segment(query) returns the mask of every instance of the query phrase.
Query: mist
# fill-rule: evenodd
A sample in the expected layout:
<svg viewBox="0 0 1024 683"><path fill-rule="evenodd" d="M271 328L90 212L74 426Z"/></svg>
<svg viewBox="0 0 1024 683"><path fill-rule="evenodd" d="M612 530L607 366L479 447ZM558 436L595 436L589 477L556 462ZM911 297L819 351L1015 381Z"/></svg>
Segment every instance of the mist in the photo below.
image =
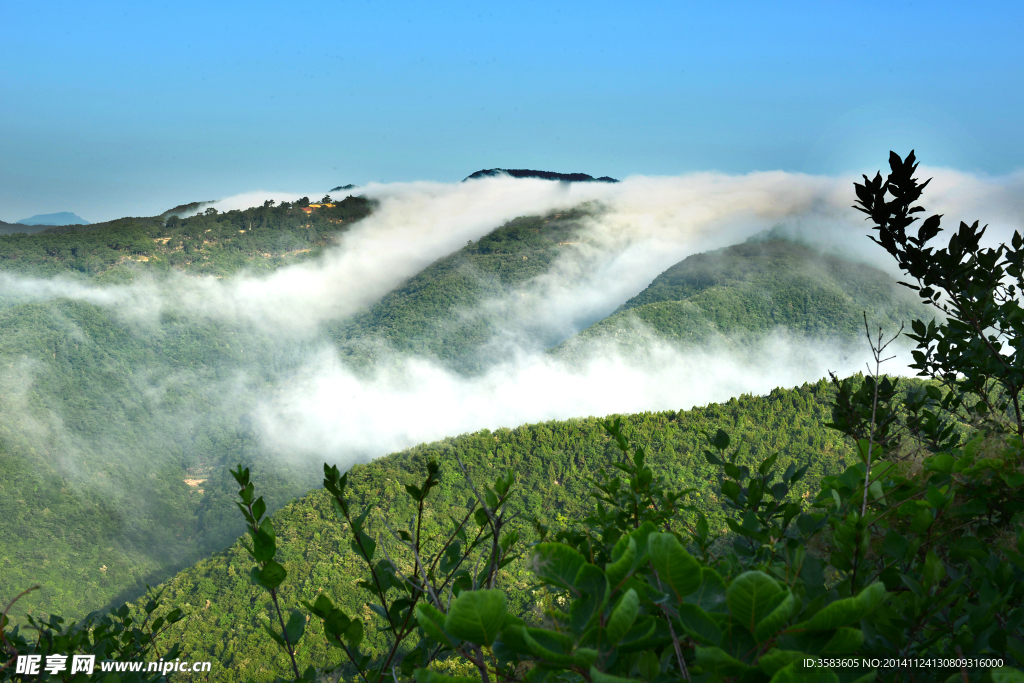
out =
<svg viewBox="0 0 1024 683"><path fill-rule="evenodd" d="M866 238L868 231L861 214L851 209L853 179L770 172L733 176L709 173L672 177L629 177L619 184L567 183L498 177L449 184L425 182L368 185L359 191L380 203L375 212L348 231L317 261L283 268L269 275L244 274L225 279L188 277L174 273L160 279L143 277L130 284L104 287L66 278L42 279L0 275L3 298L12 302L70 299L90 303L134 324L135 335L151 334L168 311L193 321L213 321L276 340L291 360L271 372L239 363L231 371L242 376L265 376L270 383L244 398L264 445L282 457L327 457L342 462L372 458L422 442L474 430L576 416L694 407L744 393L762 393L822 378L829 370L844 374L861 370L870 352L796 337L780 331L753 352L724 348L683 351L653 339L644 354L627 357L610 345L590 345L585 363L571 367L542 352L611 313L668 267L690 255L735 244L772 227L823 251L862 261L898 275L887 253ZM592 206L578 244L568 249L549 271L506 296L490 300L461 315L495 315L507 322L491 348L497 361L474 377L457 374L428 359L403 357L381 348L378 365L369 373L349 369L323 335L322 323L360 312L426 266L518 216L550 214L582 205ZM1022 228L1021 175L992 180L944 169L921 169L920 177L936 177L926 194L928 210L953 216L992 216L992 238ZM216 202L219 211L259 204L266 198L289 199L290 194L253 192ZM884 369L889 373L904 373L909 352ZM223 401L236 407L240 397L225 389Z"/></svg>

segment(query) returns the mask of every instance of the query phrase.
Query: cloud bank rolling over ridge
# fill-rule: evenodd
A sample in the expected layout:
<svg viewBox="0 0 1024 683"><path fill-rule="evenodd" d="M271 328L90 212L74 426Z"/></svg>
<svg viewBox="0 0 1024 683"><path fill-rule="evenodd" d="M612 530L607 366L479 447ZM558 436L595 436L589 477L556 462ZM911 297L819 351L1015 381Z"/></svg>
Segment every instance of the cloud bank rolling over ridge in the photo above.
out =
<svg viewBox="0 0 1024 683"><path fill-rule="evenodd" d="M646 287L661 272L689 255L735 244L774 226L825 251L872 264L898 276L890 257L866 238L867 226L853 208L852 180L772 172L732 176L708 173L674 177L631 177L618 184L572 184L500 177L448 184L426 182L368 185L359 191L380 203L375 212L345 233L321 259L258 276L245 274L221 280L172 274L166 281L140 278L132 284L103 287L66 279L40 279L0 276L5 297L20 300L76 299L100 306L133 323L134 334L145 335L165 312L238 326L276 340L295 357L268 384L245 397L263 444L283 457L348 462L375 457L422 442L483 428L513 427L525 422L634 411L685 408L821 378L830 370L845 374L862 370L870 355L866 343L855 349L777 331L749 356L724 347L685 352L654 340L644 353L628 357L609 346L593 345L591 358L574 368L541 351L607 315ZM347 368L323 333L323 323L361 311L426 266L518 216L556 213L588 202L595 210L584 222L579 244L566 248L554 267L508 296L489 300L480 307L501 312L508 323L494 350L498 360L477 376L460 375L428 359L401 357L381 348L377 366L367 373ZM921 168L918 177L936 176L923 202L930 212L945 213L947 230L959 220L990 219L992 238L1006 239L1013 229L1024 229L1020 196L1024 176L987 180L954 171ZM219 211L262 203L263 199L296 197L277 193L249 193L215 203ZM908 352L886 365L886 372L907 374ZM224 390L224 402L240 398ZM231 386L250 386L233 378Z"/></svg>

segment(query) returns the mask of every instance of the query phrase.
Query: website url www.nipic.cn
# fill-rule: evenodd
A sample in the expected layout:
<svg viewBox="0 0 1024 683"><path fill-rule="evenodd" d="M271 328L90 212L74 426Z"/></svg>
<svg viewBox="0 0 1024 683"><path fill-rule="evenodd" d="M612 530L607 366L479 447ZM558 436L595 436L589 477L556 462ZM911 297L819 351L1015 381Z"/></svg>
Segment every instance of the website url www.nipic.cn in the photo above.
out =
<svg viewBox="0 0 1024 683"><path fill-rule="evenodd" d="M101 661L97 663L94 655L49 655L44 658L42 655L18 655L15 673L27 675L39 675L44 672L54 674L63 672L93 674L97 669L101 672L138 672L157 673L165 675L173 672L188 673L211 672L211 661L183 661L179 659L172 661Z"/></svg>

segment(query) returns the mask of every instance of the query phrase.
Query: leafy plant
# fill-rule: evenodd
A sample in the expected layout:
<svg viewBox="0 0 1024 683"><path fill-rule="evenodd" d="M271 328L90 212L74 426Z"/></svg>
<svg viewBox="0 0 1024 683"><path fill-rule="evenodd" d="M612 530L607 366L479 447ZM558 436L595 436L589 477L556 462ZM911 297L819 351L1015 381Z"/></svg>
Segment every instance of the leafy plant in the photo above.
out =
<svg viewBox="0 0 1024 683"><path fill-rule="evenodd" d="M991 301L1002 300L1006 335L1015 331L1020 309L969 279L978 267L991 271L1003 250L978 252L973 235L965 249L955 237L942 259L955 275L941 279L923 263L933 254L920 248L938 232L938 218L927 220L917 240L901 238L922 187L908 177L914 166L893 155L893 176L857 187L862 206L883 229L881 245L894 248L903 266L925 282L921 295L937 302L936 284L955 302L950 322L939 326L914 323L918 368L949 385L946 395L933 386L898 403L898 384L879 374L886 342L870 340L876 367L859 388L834 378L838 391L832 426L855 440L859 461L837 476L823 478L819 495L807 507L790 492L806 471L793 466L777 473L775 453L751 469L740 465L723 429L709 439L708 462L721 468L720 489L730 510L731 549L718 553L705 516L686 503L688 491L672 491L653 476L642 447L631 451L619 421L604 424L622 454L614 475L602 470L594 483L595 511L574 528L554 533L538 522L541 540L530 549L531 567L546 598L540 615L511 613L492 573L514 545L514 534L501 537L501 508L512 482L511 474L481 496L473 516L492 543L475 561L485 569L461 577L431 575L434 564L422 559L418 525L395 533L413 555L413 569L402 576L391 558L373 564L376 542L362 531L368 509L356 518L344 498L345 478L329 470L325 483L353 536L353 550L368 564L371 580L362 584L382 601L370 608L386 621L395 641L386 657L373 662L358 653L362 624L335 609L323 595L308 606L368 683L390 676L414 677L418 683L571 680L607 683L628 679L729 681L1020 680L1024 674L1002 667L1009 659L1024 665L1024 497L1024 445L1018 433L999 439L1003 420L988 420L989 430L962 444L950 422L969 395L980 396L967 415L990 415L1017 401L1017 361L998 355L995 339L976 339L999 322ZM458 567L477 546L452 546L450 538L439 555ZM438 668L449 657L469 662L476 675L452 676ZM421 513L438 466L432 463L424 487L407 486ZM934 450L918 450L909 463L899 449L907 434ZM399 657L414 615L419 643ZM999 384L1007 398L990 404L991 383ZM387 607L389 587L404 593ZM900 428L899 410L910 416Z"/></svg>
<svg viewBox="0 0 1024 683"><path fill-rule="evenodd" d="M35 586L14 597L0 616L0 647L3 651L3 663L0 667L0 680L35 680L39 679L82 683L88 681L107 681L111 683L149 683L164 679L162 672L102 671L100 662L150 662L159 659L172 663L181 653L177 644L162 652L157 645L159 636L183 617L181 609L173 609L165 615L152 618L159 608L162 591L149 590L141 622L131 615L128 604L105 614L94 612L79 621L66 624L62 617L51 615L44 621L29 615L27 628L19 625L8 631L8 613L15 602L39 587ZM93 672L80 671L72 672L72 655L94 656ZM33 657L38 664L37 674L28 676L17 672L18 658ZM58 664L60 671L56 667L47 672L47 664Z"/></svg>

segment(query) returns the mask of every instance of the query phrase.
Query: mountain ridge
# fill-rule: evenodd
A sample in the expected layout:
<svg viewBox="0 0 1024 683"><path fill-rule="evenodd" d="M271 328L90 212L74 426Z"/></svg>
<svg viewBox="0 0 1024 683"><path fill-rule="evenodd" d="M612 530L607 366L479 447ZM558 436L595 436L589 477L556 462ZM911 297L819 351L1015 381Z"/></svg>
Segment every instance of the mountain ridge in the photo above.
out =
<svg viewBox="0 0 1024 683"><path fill-rule="evenodd" d="M492 168L493 169L483 169L473 173L465 178L463 182L473 179L506 175L516 178L535 178L547 180L554 180L568 182L595 182L618 183L619 180L606 176L597 178L583 173L561 173L537 170Z"/></svg>

